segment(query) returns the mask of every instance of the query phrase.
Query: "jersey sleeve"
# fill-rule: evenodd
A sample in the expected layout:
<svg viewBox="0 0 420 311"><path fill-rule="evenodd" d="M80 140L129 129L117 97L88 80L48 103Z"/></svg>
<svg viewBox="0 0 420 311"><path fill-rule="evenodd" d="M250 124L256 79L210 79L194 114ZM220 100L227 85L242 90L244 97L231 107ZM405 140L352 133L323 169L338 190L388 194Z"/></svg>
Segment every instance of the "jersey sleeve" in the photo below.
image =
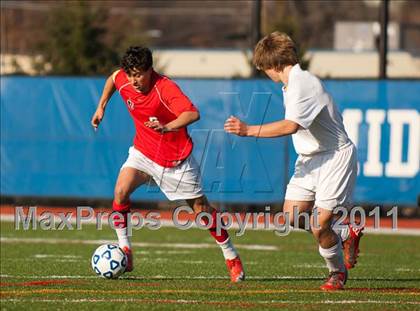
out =
<svg viewBox="0 0 420 311"><path fill-rule="evenodd" d="M123 71L121 70L117 70L112 73L112 78L114 85L117 90L121 89L120 88L123 84L124 78L122 74Z"/></svg>
<svg viewBox="0 0 420 311"><path fill-rule="evenodd" d="M314 120L325 106L327 105L327 100L323 99L323 95L318 93L314 89L313 91L303 90L296 90L291 94L287 94L289 95L288 100L285 111L285 119L292 121L298 124L302 127L306 129L311 125Z"/></svg>
<svg viewBox="0 0 420 311"><path fill-rule="evenodd" d="M115 85L116 75L117 77L117 75L120 71L120 69L117 70L112 73L112 79Z"/></svg>
<svg viewBox="0 0 420 311"><path fill-rule="evenodd" d="M161 93L162 99L167 108L178 117L182 113L187 111L191 111L193 112L198 111L197 109L191 101L182 91L177 84L172 81L168 79L163 84L161 88Z"/></svg>

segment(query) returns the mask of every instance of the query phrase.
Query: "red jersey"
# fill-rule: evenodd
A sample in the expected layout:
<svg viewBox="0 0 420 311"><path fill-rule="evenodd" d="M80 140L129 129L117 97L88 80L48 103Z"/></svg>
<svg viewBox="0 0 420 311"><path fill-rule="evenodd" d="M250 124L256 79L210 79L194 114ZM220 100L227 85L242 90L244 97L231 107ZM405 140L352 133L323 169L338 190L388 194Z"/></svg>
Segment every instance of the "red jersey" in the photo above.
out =
<svg viewBox="0 0 420 311"><path fill-rule="evenodd" d="M189 99L172 80L153 71L151 78L151 87L149 93L143 93L134 88L128 79L127 74L122 70L120 70L114 77L114 84L126 104L129 112L134 121L136 132L133 146L154 162L165 167L174 167L187 158L191 154L193 146L192 140L188 134L186 127L181 128L176 131L161 133L143 125L152 117L156 117L162 124L166 124L177 118L182 112L189 111L198 111Z"/></svg>

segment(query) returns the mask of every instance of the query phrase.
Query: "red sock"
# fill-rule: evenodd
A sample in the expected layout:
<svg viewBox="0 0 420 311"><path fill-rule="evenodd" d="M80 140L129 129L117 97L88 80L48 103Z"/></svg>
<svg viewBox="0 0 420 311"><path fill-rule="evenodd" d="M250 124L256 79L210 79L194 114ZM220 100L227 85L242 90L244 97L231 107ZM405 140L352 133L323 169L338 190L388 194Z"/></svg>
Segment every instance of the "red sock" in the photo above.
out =
<svg viewBox="0 0 420 311"><path fill-rule="evenodd" d="M221 229L220 235L217 235L216 228L216 217L217 211L215 210L213 210L212 214L211 212L212 220L212 226L208 229L210 233L213 237L218 243L222 243L226 241L229 237L229 236L228 232L224 229ZM203 218L202 219L206 226L209 222L209 220L205 217Z"/></svg>
<svg viewBox="0 0 420 311"><path fill-rule="evenodd" d="M114 225L116 228L123 228L127 227L127 213L130 211L131 203L129 200L128 202L123 204L118 204L114 199L113 204L113 212L117 212L121 213L124 217L122 221L118 216L119 215L112 215L113 219Z"/></svg>

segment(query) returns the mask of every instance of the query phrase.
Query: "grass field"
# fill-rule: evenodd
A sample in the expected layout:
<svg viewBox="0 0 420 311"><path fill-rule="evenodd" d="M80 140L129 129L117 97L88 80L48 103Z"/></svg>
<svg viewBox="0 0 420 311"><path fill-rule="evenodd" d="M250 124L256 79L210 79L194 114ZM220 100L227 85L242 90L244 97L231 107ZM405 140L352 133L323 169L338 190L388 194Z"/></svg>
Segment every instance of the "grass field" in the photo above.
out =
<svg viewBox="0 0 420 311"><path fill-rule="evenodd" d="M64 310L71 308L78 310L181 309L185 310L234 309L307 309L354 310L377 309L387 310L402 309L420 309L420 237L380 235L366 235L361 242L362 253L356 268L350 271L350 277L345 291L330 293L321 292L318 288L327 274L312 237L305 233L296 232L286 237L278 237L271 231L247 231L245 235L234 239L245 265L248 280L239 284L230 284L220 251L206 231L195 229L184 231L168 227L155 231L146 229L135 232L133 242L138 243L134 250L135 270L117 280L98 279L90 268L90 258L95 248L105 239L114 240L114 234L108 226L99 232L91 225L85 225L81 231L31 231L15 230L11 222L1 222L1 310L43 310L47 309Z"/></svg>

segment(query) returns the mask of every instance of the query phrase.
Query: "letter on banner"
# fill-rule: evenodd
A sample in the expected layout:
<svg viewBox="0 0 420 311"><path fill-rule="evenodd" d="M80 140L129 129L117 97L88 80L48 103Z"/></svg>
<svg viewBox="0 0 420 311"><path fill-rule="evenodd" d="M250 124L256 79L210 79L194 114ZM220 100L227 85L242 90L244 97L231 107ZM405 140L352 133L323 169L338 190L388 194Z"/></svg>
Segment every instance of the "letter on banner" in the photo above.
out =
<svg viewBox="0 0 420 311"><path fill-rule="evenodd" d="M396 110L388 110L388 121L390 124L391 129L390 138L390 156L389 161L386 165L385 172L387 177L413 177L417 174L419 169L420 151L419 145L420 137L420 120L418 110L411 110L407 109L405 110L400 109ZM408 139L407 162L402 162L403 146L404 137L403 134L403 126L404 124L408 125Z"/></svg>

